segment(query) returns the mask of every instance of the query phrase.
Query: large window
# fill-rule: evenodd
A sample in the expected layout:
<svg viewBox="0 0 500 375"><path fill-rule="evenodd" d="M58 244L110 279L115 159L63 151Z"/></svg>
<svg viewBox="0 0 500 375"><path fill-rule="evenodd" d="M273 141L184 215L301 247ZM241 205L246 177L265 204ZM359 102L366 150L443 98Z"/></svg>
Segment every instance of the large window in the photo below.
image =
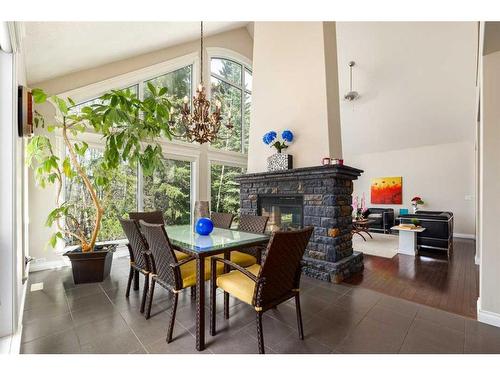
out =
<svg viewBox="0 0 500 375"><path fill-rule="evenodd" d="M120 239L124 237L122 229L118 219L123 217L124 213L137 210L137 170L128 166L127 164L123 164L118 170L114 171L111 177L114 181L109 190L97 189L97 195L106 208L102 221L100 234L98 240L101 241ZM89 194L78 178L72 180L65 180L65 201L72 205L71 213L79 222L83 223L83 227L79 228L87 235L90 235L95 221L95 209ZM92 182L94 179L94 172L97 168L103 154L101 150L94 148L89 148L83 157L79 157L79 161L87 173ZM70 220L65 223L70 230L76 230L73 224ZM74 238L67 238L68 244L74 243Z"/></svg>
<svg viewBox="0 0 500 375"><path fill-rule="evenodd" d="M125 163L112 177L114 182L108 192L98 191L99 198L104 202L105 211L98 240L103 241L125 238L118 219L127 216L128 212L137 210L139 206L138 202L142 202L144 210L159 210L163 212L167 224L190 224L191 202L191 185L192 163L187 161L164 159L164 169L155 171L154 176L145 176L142 190L138 190L138 170L130 167ZM133 85L127 88L140 97L148 97L150 93L147 83L151 83L158 87L167 87L175 108L180 107L184 96L192 97L192 64L157 77ZM89 235L95 219L95 211L91 200L83 185L76 180L70 180L65 179L65 200L73 205L72 214L84 223L82 230ZM79 159L92 180L95 171L102 156L102 151L95 148L89 148L84 156ZM99 98L82 102L71 108L71 112L78 112L85 106L99 103ZM66 224L69 229L74 229L70 220ZM74 243L73 239L67 238L68 245Z"/></svg>
<svg viewBox="0 0 500 375"><path fill-rule="evenodd" d="M238 215L240 210L240 199L239 184L236 180L236 177L246 172L246 169L244 168L212 163L210 172L211 184L211 210L217 212L229 212Z"/></svg>
<svg viewBox="0 0 500 375"><path fill-rule="evenodd" d="M211 58L211 95L212 99L219 99L223 104L223 112L226 118L229 113L231 114L234 128L229 130L223 126L219 132L220 138L211 145L215 147L224 150L247 153L248 145L248 139L250 120L251 95L252 85L252 73L250 69L242 64L223 58Z"/></svg>
<svg viewBox="0 0 500 375"><path fill-rule="evenodd" d="M188 161L166 159L164 162L165 168L156 170L152 176L146 176L144 179L144 189L143 194L144 210L149 211L158 210L163 212L166 223L170 225L189 224L191 219L191 185L192 163Z"/></svg>
<svg viewBox="0 0 500 375"><path fill-rule="evenodd" d="M183 104L183 98L188 97L192 101L192 65L189 65L145 82L144 89L144 97L148 97L151 93L146 83L150 83L157 87L167 87L168 91L167 92L170 96L175 112L174 116L178 117ZM183 130L181 124L176 124L176 128L173 130L178 134L182 134Z"/></svg>

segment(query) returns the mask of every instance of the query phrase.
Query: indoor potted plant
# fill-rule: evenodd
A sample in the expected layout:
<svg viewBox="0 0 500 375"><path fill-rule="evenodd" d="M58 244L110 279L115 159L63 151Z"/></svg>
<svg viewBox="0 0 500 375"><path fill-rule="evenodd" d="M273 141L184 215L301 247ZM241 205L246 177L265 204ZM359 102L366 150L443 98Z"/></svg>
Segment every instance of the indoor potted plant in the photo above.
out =
<svg viewBox="0 0 500 375"><path fill-rule="evenodd" d="M115 245L96 243L101 227L101 223L107 204L105 197L97 195L97 191L104 192L111 186L113 173L123 161L133 165L141 164L144 175L150 175L157 167L162 165L162 147L156 140L162 135L171 140L169 121L171 103L168 97L166 88L158 89L149 84L150 96L144 100L139 100L131 90L114 90L102 96L99 103L83 107L79 112L70 110L75 104L71 98L65 100L57 96L48 97L43 90L33 88L32 93L35 103L39 104L49 101L56 109L55 123L47 124L46 129L50 132L58 132L62 139L66 150L66 157L60 157L60 150L56 150L49 137L45 135L36 135L28 142L26 163L34 170L34 175L38 185L44 187L54 183L56 187L56 195L55 208L48 214L46 226L56 226L56 230L50 238L49 243L54 248L58 239L71 238L79 243L78 249L65 252L72 264L74 283L103 281L109 274ZM60 199L64 180L83 184L92 201L95 220L90 231L85 231L79 215L71 204ZM88 144L76 137L89 130L102 136L105 145L103 155L92 170L92 178L81 160L88 148ZM45 118L35 111L34 120L36 127L45 127Z"/></svg>
<svg viewBox="0 0 500 375"><path fill-rule="evenodd" d="M268 171L282 170L293 169L293 160L292 155L287 154L282 152L282 150L286 150L289 144L293 142L294 137L293 133L289 130L284 130L281 134L281 140L277 139L277 133L272 130L263 135L263 140L264 144L269 145L277 150L277 153L272 155L268 158Z"/></svg>

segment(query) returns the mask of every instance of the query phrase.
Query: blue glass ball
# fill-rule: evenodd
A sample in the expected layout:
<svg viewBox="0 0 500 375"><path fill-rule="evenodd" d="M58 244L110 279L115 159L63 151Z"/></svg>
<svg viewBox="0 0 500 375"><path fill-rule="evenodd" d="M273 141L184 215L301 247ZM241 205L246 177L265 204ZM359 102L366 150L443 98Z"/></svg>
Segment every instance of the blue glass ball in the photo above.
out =
<svg viewBox="0 0 500 375"><path fill-rule="evenodd" d="M195 226L196 232L201 235L205 236L210 234L213 230L214 226L212 220L208 218L203 218L198 219Z"/></svg>

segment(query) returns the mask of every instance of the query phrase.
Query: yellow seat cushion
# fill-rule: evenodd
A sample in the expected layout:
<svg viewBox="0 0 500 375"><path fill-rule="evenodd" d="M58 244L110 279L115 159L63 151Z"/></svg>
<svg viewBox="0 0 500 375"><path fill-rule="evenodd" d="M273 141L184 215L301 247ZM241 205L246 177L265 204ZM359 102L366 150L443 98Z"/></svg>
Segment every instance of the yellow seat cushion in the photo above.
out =
<svg viewBox="0 0 500 375"><path fill-rule="evenodd" d="M180 267L182 281L183 283L183 288L185 288L196 285L196 260L192 260L184 264ZM211 262L210 257L205 259L205 280L209 280L211 273ZM221 262L217 262L217 275L222 274L224 270L224 266Z"/></svg>
<svg viewBox="0 0 500 375"><path fill-rule="evenodd" d="M237 251L233 251L232 253L231 251L231 261L243 267L249 267L256 264L257 262L256 258L253 256L249 254L242 252Z"/></svg>
<svg viewBox="0 0 500 375"><path fill-rule="evenodd" d="M253 296L256 283L238 270L234 270L230 272L217 277L216 284L217 282L217 286L230 294L234 297L252 306ZM260 270L260 265L255 264L245 269L257 276Z"/></svg>
<svg viewBox="0 0 500 375"><path fill-rule="evenodd" d="M235 263L240 266L243 267L249 267L257 263L257 261L255 257L249 254L237 251L232 251L230 255L230 258L231 262ZM222 258L225 256L222 254L218 254L217 257Z"/></svg>
<svg viewBox="0 0 500 375"><path fill-rule="evenodd" d="M180 251L174 250L175 255L177 259L177 261L180 261L188 257L189 257L189 255L185 253Z"/></svg>

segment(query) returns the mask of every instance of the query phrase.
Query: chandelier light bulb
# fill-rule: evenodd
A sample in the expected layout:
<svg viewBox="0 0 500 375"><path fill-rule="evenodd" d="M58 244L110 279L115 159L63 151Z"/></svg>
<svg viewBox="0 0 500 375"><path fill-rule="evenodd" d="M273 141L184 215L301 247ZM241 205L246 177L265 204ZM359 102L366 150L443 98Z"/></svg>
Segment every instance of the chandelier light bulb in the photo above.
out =
<svg viewBox="0 0 500 375"><path fill-rule="evenodd" d="M188 96L184 96L183 101L186 105L189 101L189 100Z"/></svg>

